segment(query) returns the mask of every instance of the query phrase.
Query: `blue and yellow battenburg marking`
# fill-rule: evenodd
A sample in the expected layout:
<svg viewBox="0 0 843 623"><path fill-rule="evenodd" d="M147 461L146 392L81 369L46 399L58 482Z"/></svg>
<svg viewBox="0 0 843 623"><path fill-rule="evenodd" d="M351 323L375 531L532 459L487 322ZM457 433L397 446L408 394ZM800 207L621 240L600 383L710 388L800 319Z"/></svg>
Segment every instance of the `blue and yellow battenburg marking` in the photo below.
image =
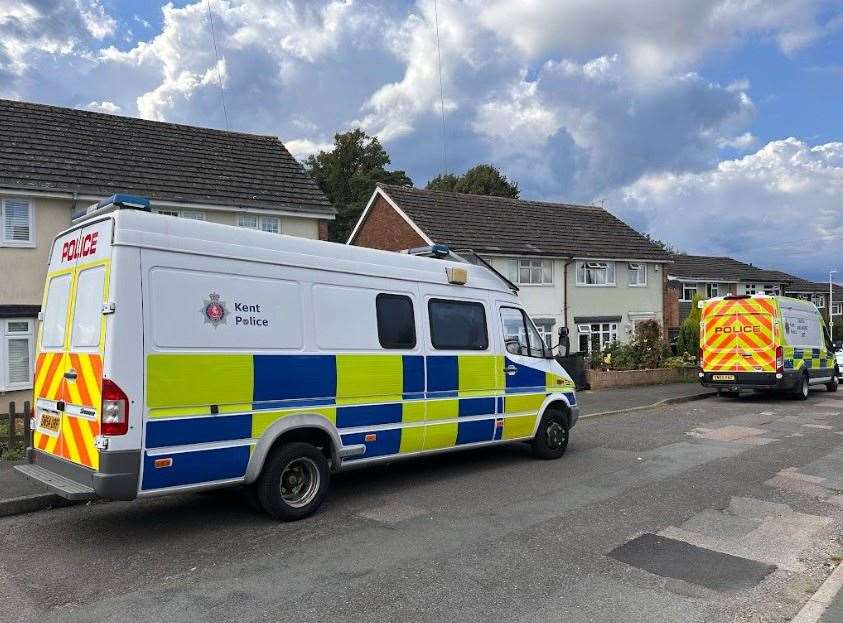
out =
<svg viewBox="0 0 843 623"><path fill-rule="evenodd" d="M833 369L835 364L834 356L825 349L813 348L803 348L787 346L783 347L784 367L786 369L799 370L804 368L811 369Z"/></svg>
<svg viewBox="0 0 843 623"><path fill-rule="evenodd" d="M447 448L459 445L531 437L539 410L549 392L562 392L575 405L572 383L563 377L521 365L497 355L272 355L154 354L147 357L147 398L146 453L142 488L146 490L243 477L255 442L279 419L299 413L319 414L337 427L344 445L366 445L365 454L353 460ZM174 460L168 469L156 469L153 462L163 451ZM516 365L516 375L505 375L504 367ZM231 442L224 447L201 446Z"/></svg>

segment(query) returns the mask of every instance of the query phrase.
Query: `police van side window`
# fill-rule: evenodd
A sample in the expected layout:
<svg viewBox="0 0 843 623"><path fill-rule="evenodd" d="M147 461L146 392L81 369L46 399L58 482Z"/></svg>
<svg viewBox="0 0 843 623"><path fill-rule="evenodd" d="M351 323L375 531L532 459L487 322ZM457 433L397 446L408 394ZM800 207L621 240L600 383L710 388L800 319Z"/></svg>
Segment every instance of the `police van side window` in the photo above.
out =
<svg viewBox="0 0 843 623"><path fill-rule="evenodd" d="M431 299L428 304L431 339L434 348L438 350L486 350L488 346L488 336L485 309L483 304L478 302L455 301L439 299Z"/></svg>
<svg viewBox="0 0 843 623"><path fill-rule="evenodd" d="M415 323L412 300L408 296L382 293L376 296L376 309L379 344L386 349L411 349L415 347L416 341Z"/></svg>

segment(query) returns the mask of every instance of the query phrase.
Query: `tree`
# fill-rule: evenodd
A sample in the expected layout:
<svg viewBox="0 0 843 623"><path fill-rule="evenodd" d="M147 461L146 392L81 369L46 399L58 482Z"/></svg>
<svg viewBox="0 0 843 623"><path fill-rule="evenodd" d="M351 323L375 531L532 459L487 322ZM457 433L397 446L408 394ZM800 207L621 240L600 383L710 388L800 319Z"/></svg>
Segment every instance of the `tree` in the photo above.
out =
<svg viewBox="0 0 843 623"><path fill-rule="evenodd" d="M470 194L515 198L519 198L519 190L517 182L511 182L496 168L490 164L479 164L470 169L460 176L449 173L441 174L429 181L426 188L430 190L449 191Z"/></svg>
<svg viewBox="0 0 843 623"><path fill-rule="evenodd" d="M690 313L682 323L680 329L677 341L677 354L680 355L686 353L696 357L698 355L700 342L700 329L701 313L699 307L700 295L695 295L692 300Z"/></svg>
<svg viewBox="0 0 843 623"><path fill-rule="evenodd" d="M649 242L657 247L661 250L667 253L675 255L687 255L687 253L683 251L678 250L670 244L660 239L654 237L648 233L644 233L645 236Z"/></svg>
<svg viewBox="0 0 843 623"><path fill-rule="evenodd" d="M389 156L376 137L371 137L358 128L345 133L339 133L334 135L334 148L330 151L322 151L305 159L304 166L337 210L336 219L329 224L329 239L336 242L345 242L373 192L378 182L399 185L412 185L412 181L403 170L389 171L385 168L391 161Z"/></svg>

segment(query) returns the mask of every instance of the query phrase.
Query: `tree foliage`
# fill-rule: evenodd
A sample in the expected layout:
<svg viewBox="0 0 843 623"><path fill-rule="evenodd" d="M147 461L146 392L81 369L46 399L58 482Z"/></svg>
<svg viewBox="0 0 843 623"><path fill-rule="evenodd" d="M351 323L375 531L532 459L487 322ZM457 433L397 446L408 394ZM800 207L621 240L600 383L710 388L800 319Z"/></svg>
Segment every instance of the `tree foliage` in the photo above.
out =
<svg viewBox="0 0 843 623"><path fill-rule="evenodd" d="M329 224L329 239L338 242L345 242L373 192L378 182L399 185L412 185L412 181L403 170L390 171L386 168L391 162L390 157L377 138L369 136L360 128L334 135L334 148L330 151L322 151L305 159L304 167L315 180L337 211L337 218Z"/></svg>
<svg viewBox="0 0 843 623"><path fill-rule="evenodd" d="M698 355L700 339L700 330L701 312L699 308L699 302L702 298L698 295L695 295L692 300L690 313L682 323L679 332L677 342L677 354L681 355L684 353L694 356Z"/></svg>
<svg viewBox="0 0 843 623"><path fill-rule="evenodd" d="M517 182L512 182L496 168L490 164L480 164L471 168L462 175L455 175L451 173L441 174L427 182L426 189L433 190L457 192L469 194L515 198L519 198L519 190Z"/></svg>

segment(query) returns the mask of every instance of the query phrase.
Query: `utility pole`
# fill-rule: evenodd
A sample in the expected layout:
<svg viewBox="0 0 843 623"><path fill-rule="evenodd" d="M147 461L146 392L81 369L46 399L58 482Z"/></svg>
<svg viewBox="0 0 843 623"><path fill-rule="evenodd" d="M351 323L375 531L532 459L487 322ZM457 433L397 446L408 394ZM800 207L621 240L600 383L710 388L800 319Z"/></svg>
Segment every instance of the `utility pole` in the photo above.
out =
<svg viewBox="0 0 843 623"><path fill-rule="evenodd" d="M833 288L832 275L838 271L836 270L829 270L829 292L828 311L828 315L829 321L828 323L830 336L833 340Z"/></svg>

